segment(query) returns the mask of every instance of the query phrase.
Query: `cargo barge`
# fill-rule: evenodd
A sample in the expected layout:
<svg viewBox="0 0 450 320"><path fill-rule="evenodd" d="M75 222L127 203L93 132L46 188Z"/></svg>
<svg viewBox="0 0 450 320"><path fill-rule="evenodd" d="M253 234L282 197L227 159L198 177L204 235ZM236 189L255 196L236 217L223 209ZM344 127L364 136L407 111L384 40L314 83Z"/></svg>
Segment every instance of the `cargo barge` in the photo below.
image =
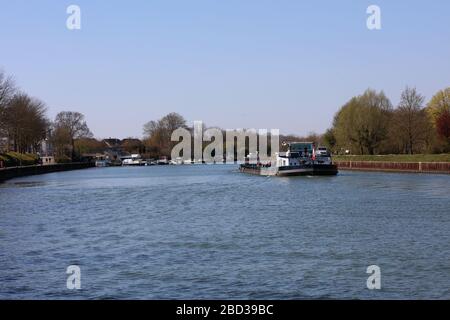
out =
<svg viewBox="0 0 450 320"><path fill-rule="evenodd" d="M247 156L245 160L245 164L241 164L239 170L244 173L267 176L304 176L327 175L338 175L338 168L332 161L331 154L323 147L316 149L313 142L299 142L286 144L288 148L287 152L281 153L282 152L276 153L276 159L274 164L270 161L266 163L261 162L258 155L252 160L252 155Z"/></svg>

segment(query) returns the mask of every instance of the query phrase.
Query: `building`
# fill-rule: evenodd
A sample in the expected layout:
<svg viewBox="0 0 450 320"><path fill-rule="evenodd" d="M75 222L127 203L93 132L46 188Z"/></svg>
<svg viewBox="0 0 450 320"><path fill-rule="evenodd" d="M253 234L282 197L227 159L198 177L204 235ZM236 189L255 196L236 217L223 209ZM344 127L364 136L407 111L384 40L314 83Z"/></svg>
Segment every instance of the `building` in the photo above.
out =
<svg viewBox="0 0 450 320"><path fill-rule="evenodd" d="M9 145L8 138L6 137L0 137L0 153L6 153L9 149Z"/></svg>

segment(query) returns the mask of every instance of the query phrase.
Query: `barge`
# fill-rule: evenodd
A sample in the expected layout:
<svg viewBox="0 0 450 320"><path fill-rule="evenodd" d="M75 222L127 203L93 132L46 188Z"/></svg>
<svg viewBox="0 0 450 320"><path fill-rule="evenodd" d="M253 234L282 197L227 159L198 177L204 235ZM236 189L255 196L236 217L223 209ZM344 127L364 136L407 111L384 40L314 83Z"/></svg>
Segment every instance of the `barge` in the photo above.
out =
<svg viewBox="0 0 450 320"><path fill-rule="evenodd" d="M241 164L239 170L244 173L267 176L304 176L327 175L338 175L338 168L332 161L331 154L324 148L319 148L319 153L315 149L314 143L310 142L297 142L286 144L288 148L287 152L281 153L282 152L276 153L276 159L274 164L271 162L261 163L258 154L256 157L256 161L251 162L251 154L245 160L245 164Z"/></svg>

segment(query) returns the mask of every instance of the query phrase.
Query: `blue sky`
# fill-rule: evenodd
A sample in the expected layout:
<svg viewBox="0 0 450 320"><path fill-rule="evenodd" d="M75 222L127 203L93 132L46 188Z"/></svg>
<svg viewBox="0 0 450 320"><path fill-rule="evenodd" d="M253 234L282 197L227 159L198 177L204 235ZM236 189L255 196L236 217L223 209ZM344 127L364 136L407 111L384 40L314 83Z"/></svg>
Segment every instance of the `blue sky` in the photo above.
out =
<svg viewBox="0 0 450 320"><path fill-rule="evenodd" d="M371 0L314 1L262 0L106 1L90 0L54 1L0 1L0 67L13 76L23 90L45 101L52 119L61 110L76 110L84 113L93 132L98 138L142 136L142 125L174 110L190 121L203 120L207 125L228 128L279 128L284 133L306 134L311 131L322 132L329 127L335 112L351 97L369 88L384 90L396 105L402 90L406 85L414 86L429 99L437 91L450 85L450 4L449 0L417 1L407 0L385 1ZM366 8L373 3L381 7L383 30L369 31L366 27ZM66 28L66 8L71 4L80 5L82 12L82 30L71 31Z"/></svg>

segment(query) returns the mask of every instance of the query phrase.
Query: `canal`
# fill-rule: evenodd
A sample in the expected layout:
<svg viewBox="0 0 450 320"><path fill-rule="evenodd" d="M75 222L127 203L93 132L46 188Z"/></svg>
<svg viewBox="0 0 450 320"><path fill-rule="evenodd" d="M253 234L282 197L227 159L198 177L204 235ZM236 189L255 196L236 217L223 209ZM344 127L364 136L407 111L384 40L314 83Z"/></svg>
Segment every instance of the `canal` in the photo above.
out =
<svg viewBox="0 0 450 320"><path fill-rule="evenodd" d="M384 173L342 172L337 177L302 177L284 178L253 176L239 173L234 165L193 165L189 166L173 166L97 168L13 179L0 185L0 298L5 299L170 299L298 299L321 298L393 299L450 299L450 176ZM378 265L381 271L381 290L368 290L367 285L367 266ZM66 268L71 265L79 266L81 273L81 290L68 290Z"/></svg>

